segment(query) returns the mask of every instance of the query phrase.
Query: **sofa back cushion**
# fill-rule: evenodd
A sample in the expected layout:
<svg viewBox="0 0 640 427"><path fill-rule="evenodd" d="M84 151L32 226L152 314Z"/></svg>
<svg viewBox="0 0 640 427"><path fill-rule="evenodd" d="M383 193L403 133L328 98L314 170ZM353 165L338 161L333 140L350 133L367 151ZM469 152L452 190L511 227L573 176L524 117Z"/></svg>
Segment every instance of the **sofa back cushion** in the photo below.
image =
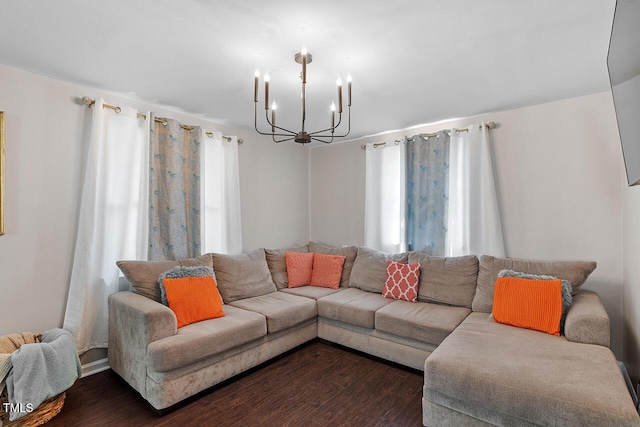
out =
<svg viewBox="0 0 640 427"><path fill-rule="evenodd" d="M271 274L272 279L278 290L279 289L283 289L288 287L288 276L285 257L285 252L299 252L304 253L309 252L308 245L303 245L289 248L276 250L272 249L265 249L267 263Z"/></svg>
<svg viewBox="0 0 640 427"><path fill-rule="evenodd" d="M225 304L241 299L263 295L277 290L270 273L266 260L266 255L264 249L259 249L250 253L237 255L213 254L213 264L216 275L218 288Z"/></svg>
<svg viewBox="0 0 640 427"><path fill-rule="evenodd" d="M330 255L336 255L345 256L345 261L342 270L340 283L340 287L345 287L349 286L350 278L358 250L359 249L355 246L335 247L314 242L309 242L308 251L312 252Z"/></svg>
<svg viewBox="0 0 640 427"><path fill-rule="evenodd" d="M117 265L130 283L131 289L134 292L140 294L158 302L162 302L160 287L158 281L160 275L166 271L179 266L184 267L203 266L213 268L213 260L211 254L206 254L198 257L174 261L117 261Z"/></svg>
<svg viewBox="0 0 640 427"><path fill-rule="evenodd" d="M421 267L419 291L418 296L419 301L445 304L460 307L471 308L476 290L479 264L478 258L474 255L455 257L439 257L417 252L409 252L408 263L420 263Z"/></svg>
<svg viewBox="0 0 640 427"><path fill-rule="evenodd" d="M357 256L354 263L349 282L349 287L353 287L370 292L373 292L381 294L386 282L387 264L388 260L394 261L406 264L408 261L409 252L397 254L388 254L380 251L360 246L357 251Z"/></svg>
<svg viewBox="0 0 640 427"><path fill-rule="evenodd" d="M552 276L569 281L574 295L592 272L596 269L597 263L592 261L540 261L505 258L497 258L492 256L484 255L480 257L477 288L472 307L473 311L478 311L491 314L494 294L494 285L500 271L506 269L531 274Z"/></svg>

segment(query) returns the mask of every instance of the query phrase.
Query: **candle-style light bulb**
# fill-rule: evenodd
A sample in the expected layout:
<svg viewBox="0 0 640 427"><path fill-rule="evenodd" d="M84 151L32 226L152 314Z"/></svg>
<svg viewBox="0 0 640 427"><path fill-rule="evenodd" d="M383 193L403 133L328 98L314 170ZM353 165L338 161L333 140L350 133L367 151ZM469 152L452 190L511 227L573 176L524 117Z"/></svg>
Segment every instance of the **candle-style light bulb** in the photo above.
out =
<svg viewBox="0 0 640 427"><path fill-rule="evenodd" d="M276 105L275 99L272 103L271 108L272 115L271 116L272 129L272 133L275 133L275 127L276 119L275 112L277 108L277 103Z"/></svg>
<svg viewBox="0 0 640 427"><path fill-rule="evenodd" d="M334 102L332 102L331 107L331 130L332 134L334 132L335 124L335 112L336 108Z"/></svg>
<svg viewBox="0 0 640 427"><path fill-rule="evenodd" d="M270 79L269 75L265 73L264 77L265 87L265 110L268 110L269 108L269 85Z"/></svg>
<svg viewBox="0 0 640 427"><path fill-rule="evenodd" d="M258 89L260 73L259 69L256 69L255 74L254 93L254 102L258 103Z"/></svg>
<svg viewBox="0 0 640 427"><path fill-rule="evenodd" d="M348 87L348 106L350 107L352 103L352 78L350 74L349 73L347 77Z"/></svg>
<svg viewBox="0 0 640 427"><path fill-rule="evenodd" d="M340 113L341 114L343 110L342 95L342 79L338 76L336 83L338 88L338 113Z"/></svg>
<svg viewBox="0 0 640 427"><path fill-rule="evenodd" d="M306 47L302 47L301 50L301 55L305 56L307 55L307 51Z"/></svg>

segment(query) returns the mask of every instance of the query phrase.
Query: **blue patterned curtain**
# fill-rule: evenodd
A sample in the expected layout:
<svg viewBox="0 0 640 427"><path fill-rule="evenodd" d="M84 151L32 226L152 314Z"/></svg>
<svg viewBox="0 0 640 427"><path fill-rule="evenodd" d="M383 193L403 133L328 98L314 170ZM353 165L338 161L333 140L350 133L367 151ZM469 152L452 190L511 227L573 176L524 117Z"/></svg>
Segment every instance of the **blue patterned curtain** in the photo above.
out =
<svg viewBox="0 0 640 427"><path fill-rule="evenodd" d="M157 122L152 115L152 125L150 141L150 179L149 202L149 260L176 260L200 255L200 194L200 165L201 159L200 148L202 131L198 126L190 130L181 128L180 123L174 120L166 119Z"/></svg>
<svg viewBox="0 0 640 427"><path fill-rule="evenodd" d="M408 250L424 252L432 255L443 256L445 251L445 242L447 222L449 158L449 136L447 132L441 131L436 136L428 137L424 134L414 136L407 139L407 240Z"/></svg>

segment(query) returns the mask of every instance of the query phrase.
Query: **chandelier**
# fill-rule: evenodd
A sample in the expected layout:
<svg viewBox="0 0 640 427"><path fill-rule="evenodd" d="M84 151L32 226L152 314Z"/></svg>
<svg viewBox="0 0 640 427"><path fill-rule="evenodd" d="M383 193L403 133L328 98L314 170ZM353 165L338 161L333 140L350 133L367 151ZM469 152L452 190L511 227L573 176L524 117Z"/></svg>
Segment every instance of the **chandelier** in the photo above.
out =
<svg viewBox="0 0 640 427"><path fill-rule="evenodd" d="M295 54L295 62L301 64L302 70L300 74L301 82L301 130L297 132L276 125L276 113L277 105L275 101L269 104L269 85L270 81L268 73L264 75L264 105L266 122L271 126L271 132L264 132L258 129L258 108L260 71L256 70L255 74L254 95L254 127L259 134L271 136L274 142L278 143L293 140L297 143L306 144L315 141L330 143L336 138L346 137L350 131L350 114L352 87L351 76L347 76L347 91L348 127L346 133L339 135L334 134L342 122L343 98L342 81L339 76L336 82L338 89L338 106L332 101L331 108L331 127L308 133L305 127L306 115L306 87L307 65L312 62L312 55L303 48L300 52ZM339 116L336 124L336 108Z"/></svg>

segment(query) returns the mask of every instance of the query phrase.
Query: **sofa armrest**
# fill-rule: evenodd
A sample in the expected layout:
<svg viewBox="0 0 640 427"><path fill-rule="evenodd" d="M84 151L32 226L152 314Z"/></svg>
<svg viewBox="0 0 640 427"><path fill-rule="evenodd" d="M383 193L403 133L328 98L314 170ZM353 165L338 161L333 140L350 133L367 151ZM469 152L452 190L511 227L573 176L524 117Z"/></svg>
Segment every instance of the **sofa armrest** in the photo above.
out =
<svg viewBox="0 0 640 427"><path fill-rule="evenodd" d="M595 344L610 347L610 324L608 315L598 295L593 292L581 290L573 296L573 302L567 314L564 329L565 337L570 341L589 344Z"/></svg>
<svg viewBox="0 0 640 427"><path fill-rule="evenodd" d="M110 367L146 398L147 347L150 343L177 333L177 319L171 309L147 297L127 291L110 295L108 299L109 311L109 339L108 358Z"/></svg>

